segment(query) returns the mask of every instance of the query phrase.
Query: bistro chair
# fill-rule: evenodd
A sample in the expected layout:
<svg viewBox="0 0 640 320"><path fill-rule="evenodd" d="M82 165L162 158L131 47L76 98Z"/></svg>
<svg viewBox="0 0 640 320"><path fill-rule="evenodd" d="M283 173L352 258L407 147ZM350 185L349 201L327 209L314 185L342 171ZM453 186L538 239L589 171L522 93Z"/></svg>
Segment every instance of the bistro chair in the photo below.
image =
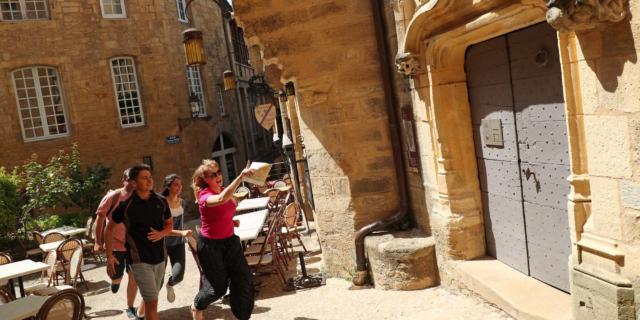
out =
<svg viewBox="0 0 640 320"><path fill-rule="evenodd" d="M82 250L82 243L79 239L71 238L64 241L58 246L56 250L58 255L58 266L56 270L58 275L63 273L65 276L65 283L68 284L71 282L69 270L70 265L73 254L76 249L81 248Z"/></svg>
<svg viewBox="0 0 640 320"><path fill-rule="evenodd" d="M256 274L263 272L262 269L266 268L270 268L269 273L276 272L279 276L279 278L284 286L286 283L284 272L281 267L278 254L274 253L277 249L276 236L276 228L279 224L277 219L274 219L267 233L266 240L265 242L259 245L260 249L258 255L245 255L248 266L253 268ZM266 250L269 246L271 250Z"/></svg>
<svg viewBox="0 0 640 320"><path fill-rule="evenodd" d="M85 289L89 290L88 286L84 277L82 273L83 257L83 248L76 248L73 252L70 259L69 264L69 280L70 280L68 284L73 286L75 288L77 287L78 279L80 279L84 285Z"/></svg>
<svg viewBox="0 0 640 320"><path fill-rule="evenodd" d="M51 286L58 279L55 279L56 274L57 262L57 252L53 250L47 253L43 261L50 267L43 271L39 280L39 281L25 288L25 292L28 294L33 294L43 296L51 294L51 288L55 288Z"/></svg>
<svg viewBox="0 0 640 320"><path fill-rule="evenodd" d="M50 243L59 241L63 241L67 238L64 235L58 232L52 232L47 234L44 236L43 243Z"/></svg>
<svg viewBox="0 0 640 320"><path fill-rule="evenodd" d="M282 265L285 270L288 270L288 264L287 259L284 259L284 257L288 257L288 253L286 251L286 246L277 238L281 237L277 234L276 235L276 246L272 246L271 244L267 244L265 249L265 253L273 253L277 255L278 261L282 262ZM245 256L260 254L263 245L267 239L267 236L262 236L257 239L251 242L251 244L246 248L244 252ZM274 232L277 233L283 224L282 216L279 212L273 215L275 216L268 222L267 231L273 229Z"/></svg>
<svg viewBox="0 0 640 320"><path fill-rule="evenodd" d="M299 213L298 206L295 202L287 205L284 214L284 225L281 230L281 234L283 234L287 239L292 251L293 251L293 245L292 241L294 237L298 240L299 244L303 247L304 252L307 253L308 252L304 244L301 239L299 232L300 230L304 230L304 227L298 225L298 219Z"/></svg>
<svg viewBox="0 0 640 320"><path fill-rule="evenodd" d="M44 239L43 235L39 232L37 231L33 231L32 233L34 241L39 245L44 243Z"/></svg>
<svg viewBox="0 0 640 320"><path fill-rule="evenodd" d="M251 190L248 188L244 186L239 186L234 192L234 194L237 198L242 199L247 198L251 198Z"/></svg>
<svg viewBox="0 0 640 320"><path fill-rule="evenodd" d="M0 265L8 264L12 262L13 262L13 260L10 254L2 252L0 252ZM7 280L0 282L0 290L6 290L8 294L9 292L13 292L12 287L11 289Z"/></svg>
<svg viewBox="0 0 640 320"><path fill-rule="evenodd" d="M85 302L83 297L76 289L65 289L51 296L43 305L38 312L35 318L37 320L55 320L59 319L72 320L81 320L84 316Z"/></svg>
<svg viewBox="0 0 640 320"><path fill-rule="evenodd" d="M2 252L0 252L0 265L8 264L9 263L13 262L13 260L10 254Z"/></svg>
<svg viewBox="0 0 640 320"><path fill-rule="evenodd" d="M287 187L287 185L285 181L283 180L278 180L273 184L273 188L283 188Z"/></svg>
<svg viewBox="0 0 640 320"><path fill-rule="evenodd" d="M10 295L9 291L5 290L5 288L0 288L0 305L6 304L14 300L15 300L11 294Z"/></svg>

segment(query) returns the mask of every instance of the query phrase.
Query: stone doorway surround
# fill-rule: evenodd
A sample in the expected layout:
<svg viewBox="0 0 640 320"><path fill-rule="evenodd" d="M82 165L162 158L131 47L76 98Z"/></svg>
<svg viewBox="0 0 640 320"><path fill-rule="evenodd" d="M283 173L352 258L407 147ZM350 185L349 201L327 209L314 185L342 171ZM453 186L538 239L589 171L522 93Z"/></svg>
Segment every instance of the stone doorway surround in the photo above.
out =
<svg viewBox="0 0 640 320"><path fill-rule="evenodd" d="M456 281L460 273L457 266L465 261L482 258L486 253L478 170L475 159L470 109L464 66L465 52L469 46L544 21L547 10L545 1L531 0L514 1L500 0L472 1L432 0L428 1L408 1L413 5L420 2L411 19L404 19L405 38L401 42L397 61L399 70L412 78L413 102L417 120L417 128L422 154L423 179L427 188L427 201L431 210L431 225L436 241L436 249L439 257L441 277L445 282ZM571 172L569 179L571 190L568 196L568 210L572 247L572 254L568 262L571 267L578 264L577 243L580 239L590 211L590 194L584 146L584 131L581 118L582 110L579 84L573 84L578 75L575 59L576 54L574 33L561 32L558 36L566 104L567 126Z"/></svg>

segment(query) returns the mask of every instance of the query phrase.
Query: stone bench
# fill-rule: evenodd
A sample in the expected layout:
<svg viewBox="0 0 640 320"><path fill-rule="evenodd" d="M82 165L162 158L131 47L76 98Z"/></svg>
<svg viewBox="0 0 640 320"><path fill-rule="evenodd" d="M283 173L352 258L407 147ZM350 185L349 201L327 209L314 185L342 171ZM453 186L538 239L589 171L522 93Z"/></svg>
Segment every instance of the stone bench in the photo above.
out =
<svg viewBox="0 0 640 320"><path fill-rule="evenodd" d="M418 230L409 230L390 233L373 234L365 237L365 250L368 256L371 278L376 288L386 290L418 290L438 285L438 271L435 250L435 242L433 238Z"/></svg>

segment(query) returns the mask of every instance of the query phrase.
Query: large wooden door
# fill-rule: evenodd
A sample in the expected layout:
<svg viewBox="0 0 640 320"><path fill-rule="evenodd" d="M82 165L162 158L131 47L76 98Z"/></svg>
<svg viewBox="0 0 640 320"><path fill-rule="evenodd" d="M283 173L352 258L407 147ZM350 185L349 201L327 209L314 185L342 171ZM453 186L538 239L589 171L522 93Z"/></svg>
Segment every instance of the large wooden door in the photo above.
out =
<svg viewBox="0 0 640 320"><path fill-rule="evenodd" d="M468 49L465 63L474 130L474 138L483 202L483 210L488 254L519 271L565 291L569 291L568 262L570 251L567 205L569 163L561 72L556 33L548 24L543 23L474 45Z"/></svg>

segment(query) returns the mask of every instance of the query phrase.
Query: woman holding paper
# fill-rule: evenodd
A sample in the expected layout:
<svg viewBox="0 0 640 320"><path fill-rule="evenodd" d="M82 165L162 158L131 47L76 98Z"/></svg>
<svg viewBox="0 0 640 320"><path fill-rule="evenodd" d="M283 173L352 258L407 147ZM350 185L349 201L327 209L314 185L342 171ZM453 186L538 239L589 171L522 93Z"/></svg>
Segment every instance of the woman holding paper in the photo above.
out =
<svg viewBox="0 0 640 320"><path fill-rule="evenodd" d="M194 299L194 304L192 308L193 318L197 320L203 319L203 311L210 304L222 297L230 287L230 303L232 311L235 317L242 320L250 318L254 305L254 292L252 275L245 259L239 238L234 233L234 227L238 222L233 220L236 211L236 203L232 193L239 187L243 177L251 177L253 173L249 163L239 176L226 187L222 186L222 173L218 164L212 160L206 160L196 170L193 175L193 188L198 202L202 225L197 247L198 256L203 272L207 280Z"/></svg>

